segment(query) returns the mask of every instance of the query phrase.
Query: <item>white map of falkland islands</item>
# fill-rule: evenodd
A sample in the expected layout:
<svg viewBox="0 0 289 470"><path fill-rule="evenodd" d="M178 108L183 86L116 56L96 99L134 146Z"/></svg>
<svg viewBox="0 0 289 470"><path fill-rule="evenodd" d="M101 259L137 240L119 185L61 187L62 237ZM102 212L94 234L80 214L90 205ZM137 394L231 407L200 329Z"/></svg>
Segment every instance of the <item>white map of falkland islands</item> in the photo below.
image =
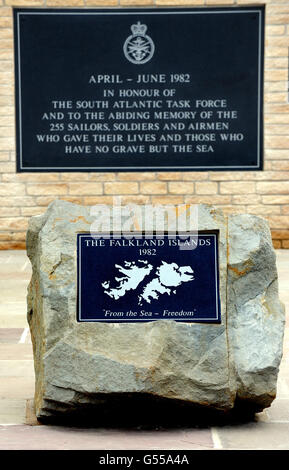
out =
<svg viewBox="0 0 289 470"><path fill-rule="evenodd" d="M138 296L138 303L141 307L145 301L150 304L152 299L158 299L160 295L167 294L176 294L176 288L185 282L189 282L194 280L193 269L189 266L179 266L175 263L168 263L161 260L161 265L154 268L152 264L145 260L138 260L138 266L134 260L133 262L124 261L124 265L114 264L122 276L114 279L118 284L116 287L111 287L111 281L106 281L102 283L105 294L116 300L125 295L127 291L136 289L155 268L155 277L147 283L144 282L144 286L141 293Z"/></svg>

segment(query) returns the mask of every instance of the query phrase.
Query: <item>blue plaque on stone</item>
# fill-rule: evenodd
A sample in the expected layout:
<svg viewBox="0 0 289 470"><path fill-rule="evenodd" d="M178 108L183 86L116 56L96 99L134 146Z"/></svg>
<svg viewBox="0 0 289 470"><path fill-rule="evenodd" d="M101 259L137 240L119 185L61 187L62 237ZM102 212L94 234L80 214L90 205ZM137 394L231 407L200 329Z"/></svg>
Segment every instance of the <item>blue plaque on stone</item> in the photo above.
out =
<svg viewBox="0 0 289 470"><path fill-rule="evenodd" d="M202 322L219 323L221 319L219 291L218 246L218 234L209 232L192 235L184 238L181 234L174 236L167 234L163 236L153 234L149 239L142 234L119 235L118 239L111 235L78 234L77 243L77 256L78 260L77 273L77 319L81 322L141 322L161 320L173 320L181 322Z"/></svg>

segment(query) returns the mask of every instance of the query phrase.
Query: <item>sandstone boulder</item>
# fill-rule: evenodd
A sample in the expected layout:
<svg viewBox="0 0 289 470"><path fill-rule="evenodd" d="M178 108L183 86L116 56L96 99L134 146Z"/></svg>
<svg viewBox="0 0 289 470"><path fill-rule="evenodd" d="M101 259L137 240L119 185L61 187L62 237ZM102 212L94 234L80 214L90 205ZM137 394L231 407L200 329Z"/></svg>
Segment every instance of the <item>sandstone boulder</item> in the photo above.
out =
<svg viewBox="0 0 289 470"><path fill-rule="evenodd" d="M221 324L179 323L168 319L145 323L78 323L76 319L76 234L89 231L93 219L88 208L62 201L54 201L45 214L31 218L27 236L27 253L34 269L28 291L28 317L33 343L36 379L35 404L37 417L42 419L69 414L83 409L91 410L114 402L116 398L127 397L132 400L140 396L144 403L152 397L165 400L167 406L176 402L225 411L231 410L237 403L248 404L257 412L269 406L276 394L276 381L282 353L284 322L284 309L278 298L278 285L275 255L267 222L261 218L246 214L226 216L211 206L199 206L199 230L217 230L219 234L219 261L222 320Z"/></svg>

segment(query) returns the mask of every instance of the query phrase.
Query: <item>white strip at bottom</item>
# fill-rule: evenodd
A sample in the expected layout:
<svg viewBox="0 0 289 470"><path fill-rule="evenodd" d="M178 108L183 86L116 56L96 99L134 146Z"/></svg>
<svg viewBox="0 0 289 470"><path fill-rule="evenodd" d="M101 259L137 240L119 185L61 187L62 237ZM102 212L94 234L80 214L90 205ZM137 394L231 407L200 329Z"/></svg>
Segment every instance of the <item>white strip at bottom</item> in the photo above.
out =
<svg viewBox="0 0 289 470"><path fill-rule="evenodd" d="M218 432L216 428L212 427L211 429L213 442L215 450L216 449L223 449L223 448L220 437L219 436Z"/></svg>

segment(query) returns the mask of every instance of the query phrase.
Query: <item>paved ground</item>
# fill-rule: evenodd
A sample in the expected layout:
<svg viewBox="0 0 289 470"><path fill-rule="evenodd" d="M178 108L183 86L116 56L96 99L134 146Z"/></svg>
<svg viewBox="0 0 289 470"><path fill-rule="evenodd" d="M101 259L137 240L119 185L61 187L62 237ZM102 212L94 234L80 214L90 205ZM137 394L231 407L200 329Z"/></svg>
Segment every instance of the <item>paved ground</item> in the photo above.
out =
<svg viewBox="0 0 289 470"><path fill-rule="evenodd" d="M115 449L119 450L140 449L289 449L289 332L288 321L284 343L284 352L279 377L277 398L269 409L259 414L250 423L197 428L147 430L97 429L73 428L69 427L36 425L28 408L28 420L27 416L27 401L29 406L34 393L34 375L31 343L26 321L26 290L30 275L30 264L24 251L1 251L0 256L0 422L0 449ZM277 254L281 300L287 304L287 318L289 311L289 250L278 250Z"/></svg>

